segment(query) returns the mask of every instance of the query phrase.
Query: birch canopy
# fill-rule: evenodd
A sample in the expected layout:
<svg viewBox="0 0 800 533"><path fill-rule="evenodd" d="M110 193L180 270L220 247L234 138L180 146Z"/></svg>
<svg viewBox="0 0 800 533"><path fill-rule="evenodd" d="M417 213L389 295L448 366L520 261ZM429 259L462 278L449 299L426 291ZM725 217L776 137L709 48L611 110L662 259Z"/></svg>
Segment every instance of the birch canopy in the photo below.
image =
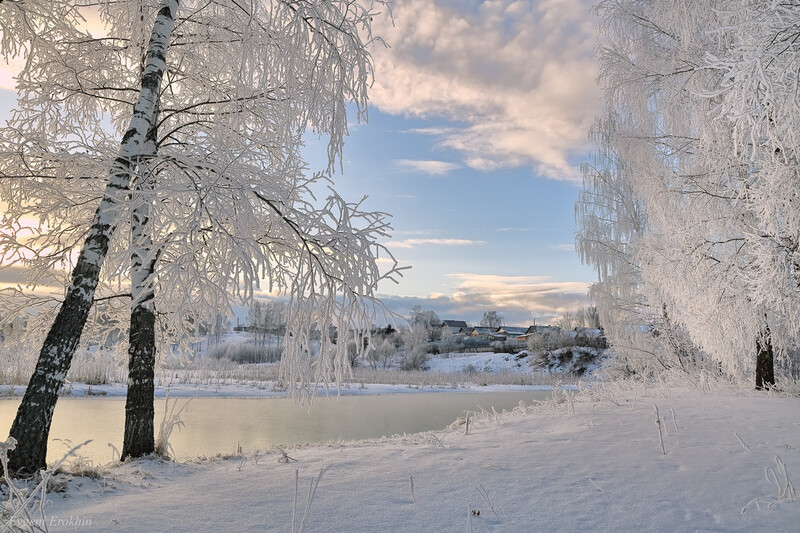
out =
<svg viewBox="0 0 800 533"><path fill-rule="evenodd" d="M796 375L799 369L800 293L800 205L798 201L798 64L800 11L796 2L766 2L691 0L606 0L597 7L601 30L600 69L612 134L598 137L600 154L611 154L588 177L579 210L578 246L585 260L593 264L600 275L596 292L609 295L619 291L612 273L624 271L619 265L633 264L636 277L626 286L636 295L626 301L647 302L655 316L660 308L687 333L692 344L717 361L735 379L759 378L761 356L774 350L783 375ZM648 223L640 231L632 232L629 205L640 205ZM596 240L601 233L624 236L624 246L603 250ZM628 330L649 324L628 315ZM621 202L610 208L605 193L617 193ZM613 182L597 180L601 176L613 176Z"/></svg>

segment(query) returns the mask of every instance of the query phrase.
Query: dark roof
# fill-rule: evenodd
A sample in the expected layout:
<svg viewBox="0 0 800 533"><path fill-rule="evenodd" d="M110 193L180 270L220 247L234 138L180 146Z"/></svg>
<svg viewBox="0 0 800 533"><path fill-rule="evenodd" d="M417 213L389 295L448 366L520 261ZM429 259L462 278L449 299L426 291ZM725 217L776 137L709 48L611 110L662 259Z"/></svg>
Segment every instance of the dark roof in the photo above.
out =
<svg viewBox="0 0 800 533"><path fill-rule="evenodd" d="M466 322L465 321L455 320L443 320L441 325L453 328L466 328L468 327Z"/></svg>
<svg viewBox="0 0 800 533"><path fill-rule="evenodd" d="M526 332L527 334L534 333L542 333L552 331L557 331L561 329L556 326L544 325L533 325L528 328Z"/></svg>
<svg viewBox="0 0 800 533"><path fill-rule="evenodd" d="M513 335L522 335L526 333L527 329L523 327L504 326L499 329L497 333L505 333Z"/></svg>

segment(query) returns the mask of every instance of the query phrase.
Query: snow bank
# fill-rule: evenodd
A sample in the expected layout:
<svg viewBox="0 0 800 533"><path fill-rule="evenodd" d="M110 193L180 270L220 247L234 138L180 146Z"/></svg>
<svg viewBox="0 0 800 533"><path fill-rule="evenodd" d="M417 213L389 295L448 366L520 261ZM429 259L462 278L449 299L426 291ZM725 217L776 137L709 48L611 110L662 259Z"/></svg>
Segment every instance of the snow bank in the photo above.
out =
<svg viewBox="0 0 800 533"><path fill-rule="evenodd" d="M428 371L441 372L532 372L529 364L523 359L511 354L503 353L482 352L474 354L456 353L431 357L427 363Z"/></svg>
<svg viewBox="0 0 800 533"><path fill-rule="evenodd" d="M190 465L141 460L111 469L104 480L74 479L63 497L55 494L47 511L49 518L80 521L82 531L286 531L292 528L296 472L299 477L297 526L305 508L311 480L323 472L308 512L307 531L420 531L796 531L800 516L800 502L789 488L800 483L800 399L724 393L705 395L667 390L657 397L636 397L607 394L602 401L561 399L561 403L472 422L469 435L461 425L452 430L364 442L286 449L290 462L281 462L281 453L220 459ZM658 406L665 456L662 451L654 407Z"/></svg>

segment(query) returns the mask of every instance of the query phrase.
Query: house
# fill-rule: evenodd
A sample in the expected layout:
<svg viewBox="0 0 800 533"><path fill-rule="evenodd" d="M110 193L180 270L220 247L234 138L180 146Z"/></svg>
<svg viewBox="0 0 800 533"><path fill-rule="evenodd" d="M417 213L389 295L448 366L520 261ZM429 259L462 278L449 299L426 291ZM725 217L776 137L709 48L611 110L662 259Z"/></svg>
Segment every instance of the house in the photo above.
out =
<svg viewBox="0 0 800 533"><path fill-rule="evenodd" d="M603 335L603 331L602 328L577 327L573 330L576 337L591 338L597 338Z"/></svg>
<svg viewBox="0 0 800 533"><path fill-rule="evenodd" d="M455 335L456 334L463 334L467 332L470 328L465 321L455 320L443 320L441 328L443 334L447 333Z"/></svg>
<svg viewBox="0 0 800 533"><path fill-rule="evenodd" d="M503 326L495 331L495 335L500 337L507 338L517 339L526 334L526 333L529 328L509 326Z"/></svg>
<svg viewBox="0 0 800 533"><path fill-rule="evenodd" d="M528 327L524 334L518 337L518 340L522 341L526 341L533 336L538 335L542 336L548 334L556 334L560 332L560 328L556 326L542 325L533 325Z"/></svg>
<svg viewBox="0 0 800 533"><path fill-rule="evenodd" d="M603 329L601 328L576 327L570 334L575 340L576 344L579 346L592 346L598 348L607 348L607 343L604 334Z"/></svg>
<svg viewBox="0 0 800 533"><path fill-rule="evenodd" d="M471 328L468 332L469 335L473 337L491 337L495 335L496 329L491 327L477 326L478 327Z"/></svg>
<svg viewBox="0 0 800 533"><path fill-rule="evenodd" d="M557 326L543 325L532 325L526 330L526 334L536 333L540 334L549 333L555 333L559 332L561 328Z"/></svg>

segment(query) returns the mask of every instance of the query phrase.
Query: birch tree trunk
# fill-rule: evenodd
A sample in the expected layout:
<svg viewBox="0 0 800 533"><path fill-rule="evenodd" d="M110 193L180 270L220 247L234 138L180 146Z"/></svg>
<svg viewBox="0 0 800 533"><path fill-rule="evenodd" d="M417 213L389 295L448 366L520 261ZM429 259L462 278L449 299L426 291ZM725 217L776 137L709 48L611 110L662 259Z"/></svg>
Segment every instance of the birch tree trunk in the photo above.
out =
<svg viewBox="0 0 800 533"><path fill-rule="evenodd" d="M88 235L72 273L71 283L63 303L43 344L35 370L30 380L10 432L19 445L9 455L9 471L15 475L31 475L46 466L47 443L53 413L58 397L58 392L63 384L92 304L100 273L114 230L117 206L124 198L129 186L132 163L140 154L152 121L165 67L165 58L180 0L163 0L153 27L141 79L141 88L128 129L124 135L101 202L96 212Z"/></svg>
<svg viewBox="0 0 800 533"><path fill-rule="evenodd" d="M156 179L149 163L156 153L156 124L158 113L156 112L138 163L139 170L135 185L134 199L135 205L132 211L131 229L133 249L131 257L131 283L132 299L130 320L128 382L125 413L125 426L121 459L144 456L154 452L154 375L156 344L155 337L154 274L157 258L152 241L150 218L150 204Z"/></svg>
<svg viewBox="0 0 800 533"><path fill-rule="evenodd" d="M775 386L774 363L774 351L772 343L771 334L769 326L765 324L764 327L763 337L757 338L756 363L756 371L755 375L756 381L756 389L759 390L769 389Z"/></svg>

